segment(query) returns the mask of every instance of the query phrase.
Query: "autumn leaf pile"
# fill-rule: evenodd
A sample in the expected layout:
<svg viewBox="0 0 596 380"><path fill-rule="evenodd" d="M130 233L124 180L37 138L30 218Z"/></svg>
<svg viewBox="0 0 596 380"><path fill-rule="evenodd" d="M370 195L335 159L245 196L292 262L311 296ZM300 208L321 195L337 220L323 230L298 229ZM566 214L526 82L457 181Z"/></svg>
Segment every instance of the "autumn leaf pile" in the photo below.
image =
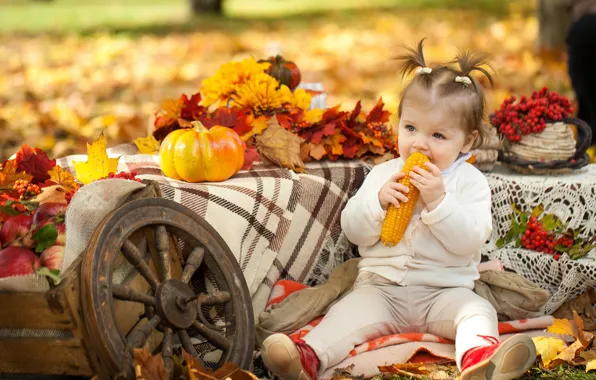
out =
<svg viewBox="0 0 596 380"><path fill-rule="evenodd" d="M183 94L177 99L166 99L157 113L152 134L159 141L172 131L181 128L192 128L192 122L199 121L208 128L217 125L231 128L246 142L245 169L250 168L252 161L263 157L282 166L298 171L302 170L305 162L313 160L363 157L368 154L372 155L397 154L396 138L389 123L390 112L383 110L384 105L381 98L368 114L362 113L360 101L351 112L341 111L339 106L326 109L309 109L314 92L298 88L293 91L264 72L271 64L257 62L254 58L225 63L211 76L203 81L200 92L189 96Z"/></svg>
<svg viewBox="0 0 596 380"><path fill-rule="evenodd" d="M395 112L404 83L398 78L395 57L401 44L411 44L427 36L426 56L430 61L448 61L462 48L475 48L490 52L496 74L494 91L488 91L488 110L495 110L507 96L528 93L545 85L565 96L572 96L564 67L551 67L544 64L535 53L537 22L534 14L517 12L501 15L471 10L415 10L386 10L359 11L356 15L313 16L300 22L281 20L269 23L229 22L214 23L191 32L179 32L162 35L92 33L87 35L8 35L0 36L0 120L0 161L17 152L23 142L44 149L51 158L84 152L87 142L93 140L104 129L110 144L126 143L150 133L161 100L197 93L203 80L214 74L222 64L250 57L263 57L270 42L280 43L282 53L300 65L303 82L319 82L323 84L330 107L341 103L342 111L351 112L360 98L363 110L369 112L381 97L390 113L390 123L396 126ZM322 153L320 146L313 154Z"/></svg>

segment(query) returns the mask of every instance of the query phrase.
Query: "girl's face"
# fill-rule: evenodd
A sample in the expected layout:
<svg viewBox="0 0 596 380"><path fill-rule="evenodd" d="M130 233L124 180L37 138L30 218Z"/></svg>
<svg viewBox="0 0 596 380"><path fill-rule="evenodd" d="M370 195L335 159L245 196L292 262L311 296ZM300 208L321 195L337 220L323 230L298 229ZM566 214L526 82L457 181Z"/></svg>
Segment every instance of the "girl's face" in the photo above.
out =
<svg viewBox="0 0 596 380"><path fill-rule="evenodd" d="M460 118L455 112L439 102L414 96L409 96L403 101L402 112L398 128L398 144L399 152L404 161L414 152L418 151L428 156L433 163L442 171L448 168L457 158L459 154L469 152L479 132L474 130L471 134L466 134L460 122Z"/></svg>

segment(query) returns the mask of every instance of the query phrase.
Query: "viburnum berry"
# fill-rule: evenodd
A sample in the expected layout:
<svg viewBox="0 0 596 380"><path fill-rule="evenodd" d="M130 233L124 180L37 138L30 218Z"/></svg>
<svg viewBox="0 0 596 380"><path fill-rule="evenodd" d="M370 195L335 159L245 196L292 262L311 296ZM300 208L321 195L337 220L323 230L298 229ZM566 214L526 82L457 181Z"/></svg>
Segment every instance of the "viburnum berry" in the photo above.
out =
<svg viewBox="0 0 596 380"><path fill-rule="evenodd" d="M142 181L138 178L136 178L137 172L133 170L129 172L120 172L116 173L116 174L112 172L108 173L108 176L100 178L97 180L110 179L121 179L130 180L138 182Z"/></svg>
<svg viewBox="0 0 596 380"><path fill-rule="evenodd" d="M519 142L522 136L533 133L540 133L545 129L547 121L559 121L571 114L573 109L569 100L555 92L549 92L547 87L543 87L539 92L534 91L530 97L522 96L517 104L514 104L516 100L516 96L511 96L503 101L498 111L497 109L491 119L492 124L496 127L503 136L513 142Z"/></svg>

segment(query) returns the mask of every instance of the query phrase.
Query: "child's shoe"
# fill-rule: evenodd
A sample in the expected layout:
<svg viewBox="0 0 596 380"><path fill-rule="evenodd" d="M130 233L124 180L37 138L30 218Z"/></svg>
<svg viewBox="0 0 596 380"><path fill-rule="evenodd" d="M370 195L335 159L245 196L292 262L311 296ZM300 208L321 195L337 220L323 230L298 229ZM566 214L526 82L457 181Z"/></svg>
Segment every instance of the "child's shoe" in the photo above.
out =
<svg viewBox="0 0 596 380"><path fill-rule="evenodd" d="M465 354L462 360L462 372L459 380L509 380L519 377L532 367L536 359L536 348L531 338L524 334L517 334L500 343L496 338L490 337L494 341L492 345L479 347L471 349Z"/></svg>
<svg viewBox="0 0 596 380"><path fill-rule="evenodd" d="M287 335L278 333L272 335L265 339L262 345L261 353L264 364L276 375L285 380L316 380L317 373L320 365L319 360L312 348L303 342L298 342L294 343Z"/></svg>

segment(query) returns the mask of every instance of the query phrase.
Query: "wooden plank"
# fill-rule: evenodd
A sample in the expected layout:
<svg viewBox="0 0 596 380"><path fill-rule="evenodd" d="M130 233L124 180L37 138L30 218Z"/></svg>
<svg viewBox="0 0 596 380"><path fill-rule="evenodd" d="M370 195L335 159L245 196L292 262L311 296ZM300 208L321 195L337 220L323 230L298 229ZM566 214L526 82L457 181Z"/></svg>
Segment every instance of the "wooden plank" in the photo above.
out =
<svg viewBox="0 0 596 380"><path fill-rule="evenodd" d="M51 294L49 293L0 293L0 328L34 328L38 329L42 328L55 329L72 329L73 325L65 298L62 292L56 292Z"/></svg>
<svg viewBox="0 0 596 380"><path fill-rule="evenodd" d="M77 339L0 339L0 373L23 373L89 376L93 374L87 363L81 341Z"/></svg>

